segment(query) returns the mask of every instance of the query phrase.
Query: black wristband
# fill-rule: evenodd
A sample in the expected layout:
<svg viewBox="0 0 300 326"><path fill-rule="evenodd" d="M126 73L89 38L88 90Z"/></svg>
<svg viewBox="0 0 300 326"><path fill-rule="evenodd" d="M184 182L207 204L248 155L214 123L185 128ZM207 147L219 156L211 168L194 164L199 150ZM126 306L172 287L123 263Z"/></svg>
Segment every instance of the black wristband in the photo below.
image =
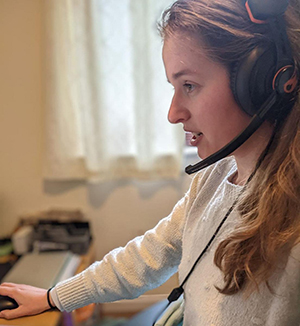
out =
<svg viewBox="0 0 300 326"><path fill-rule="evenodd" d="M50 308L51 309L55 309L56 307L57 306L53 306L51 303L50 298L50 291L51 291L53 287L52 287L48 289L47 292L47 298L48 304Z"/></svg>

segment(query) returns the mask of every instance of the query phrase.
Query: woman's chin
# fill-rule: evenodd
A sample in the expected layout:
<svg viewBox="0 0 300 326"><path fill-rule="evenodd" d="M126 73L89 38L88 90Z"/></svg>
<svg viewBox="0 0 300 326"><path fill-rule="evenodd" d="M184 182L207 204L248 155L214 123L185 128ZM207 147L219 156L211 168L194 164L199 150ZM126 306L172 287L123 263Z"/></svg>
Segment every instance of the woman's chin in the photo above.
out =
<svg viewBox="0 0 300 326"><path fill-rule="evenodd" d="M208 154L206 153L202 150L200 150L198 149L197 153L200 159L202 160L208 157L210 155L206 155Z"/></svg>
<svg viewBox="0 0 300 326"><path fill-rule="evenodd" d="M198 148L198 149L197 153L200 159L203 160L207 158L216 152L207 151L203 151L203 148L202 150Z"/></svg>

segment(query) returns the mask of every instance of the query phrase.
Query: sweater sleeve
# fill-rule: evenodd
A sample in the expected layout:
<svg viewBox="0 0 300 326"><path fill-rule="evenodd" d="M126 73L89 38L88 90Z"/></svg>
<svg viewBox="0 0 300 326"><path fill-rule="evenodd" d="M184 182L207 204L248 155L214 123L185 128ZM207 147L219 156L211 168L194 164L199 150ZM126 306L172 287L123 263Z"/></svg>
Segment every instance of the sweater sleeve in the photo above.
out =
<svg viewBox="0 0 300 326"><path fill-rule="evenodd" d="M58 301L58 309L68 312L94 302L109 302L124 299L132 299L137 297L145 292L162 284L177 271L178 266L181 260L182 247L182 236L185 219L185 212L187 204L190 200L188 193L184 198L178 202L169 216L161 220L154 229L147 232L142 236L137 237L131 241L123 248L118 248L112 251L105 256L102 261L96 262L84 271L77 275L65 281L58 283L51 292L51 296Z"/></svg>

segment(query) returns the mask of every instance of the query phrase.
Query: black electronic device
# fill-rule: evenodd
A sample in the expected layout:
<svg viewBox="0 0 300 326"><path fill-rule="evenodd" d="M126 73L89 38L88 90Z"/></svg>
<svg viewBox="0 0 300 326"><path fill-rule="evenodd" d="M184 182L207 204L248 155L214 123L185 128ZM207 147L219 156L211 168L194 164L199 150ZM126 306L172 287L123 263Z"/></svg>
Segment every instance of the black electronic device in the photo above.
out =
<svg viewBox="0 0 300 326"><path fill-rule="evenodd" d="M248 115L253 116L259 111L261 107L273 94L277 95L276 101L270 108L267 118L273 120L280 116L286 116L290 109L289 101L293 106L294 93L297 83L297 74L289 40L286 31L283 13L279 10L282 6L278 7L277 11L271 11L270 6L272 1L259 1L261 2L247 0L245 4L250 20L255 24L263 24L268 27L270 39L262 44L256 45L247 55L236 62L231 68L230 74L231 88L236 101L239 105ZM264 21L257 19L263 16L266 17ZM278 5L283 1L275 0ZM286 102L282 107L282 98ZM265 14L258 14L263 11ZM273 5L272 9L277 7ZM279 112L284 110L288 112ZM269 16L266 12L270 12Z"/></svg>
<svg viewBox="0 0 300 326"><path fill-rule="evenodd" d="M19 306L15 300L7 296L4 296L0 295L0 311L5 310L9 310L18 308Z"/></svg>
<svg viewBox="0 0 300 326"><path fill-rule="evenodd" d="M39 220L38 224L34 226L34 232L33 249L39 252L44 251L64 250L63 251L69 250L77 254L85 254L89 247L91 239L91 234L90 229L89 222L84 221L80 221L64 222L57 220Z"/></svg>

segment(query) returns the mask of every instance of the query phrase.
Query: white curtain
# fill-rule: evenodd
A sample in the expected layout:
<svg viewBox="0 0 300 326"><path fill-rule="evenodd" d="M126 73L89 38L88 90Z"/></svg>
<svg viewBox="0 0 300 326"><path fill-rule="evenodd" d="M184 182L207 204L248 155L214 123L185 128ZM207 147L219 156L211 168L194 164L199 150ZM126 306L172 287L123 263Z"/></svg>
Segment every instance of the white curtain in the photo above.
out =
<svg viewBox="0 0 300 326"><path fill-rule="evenodd" d="M44 0L45 36L44 42L45 56L45 96L46 118L45 159L45 177L51 179L70 179L107 180L126 177L143 178L176 178L181 170L181 161L184 139L182 128L168 123L167 114L173 91L166 81L161 55L162 43L157 31L156 24L163 9L170 5L170 0Z"/></svg>

